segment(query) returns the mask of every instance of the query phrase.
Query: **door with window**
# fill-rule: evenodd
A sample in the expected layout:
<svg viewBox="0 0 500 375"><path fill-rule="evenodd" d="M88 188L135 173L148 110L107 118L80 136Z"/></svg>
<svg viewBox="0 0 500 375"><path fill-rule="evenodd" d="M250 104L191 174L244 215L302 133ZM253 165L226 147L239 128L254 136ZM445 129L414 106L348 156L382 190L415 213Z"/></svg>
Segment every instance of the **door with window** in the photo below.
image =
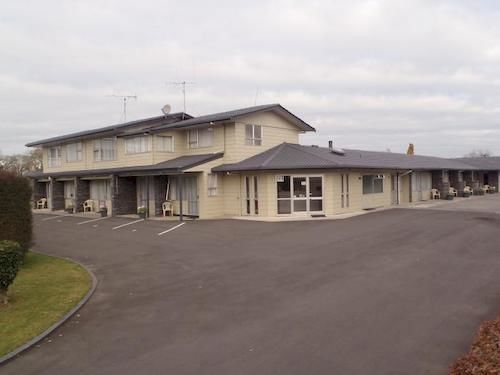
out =
<svg viewBox="0 0 500 375"><path fill-rule="evenodd" d="M64 190L65 208L74 207L75 205L74 198L75 200L75 185L74 181L65 181L64 184Z"/></svg>
<svg viewBox="0 0 500 375"><path fill-rule="evenodd" d="M244 176L244 187L245 197L244 206L245 204L244 210L244 214L252 216L255 215L259 215L259 197L258 180L258 176Z"/></svg>
<svg viewBox="0 0 500 375"><path fill-rule="evenodd" d="M187 202L187 215L195 216L199 216L198 194L197 183L197 176L183 177L184 185L184 198Z"/></svg>
<svg viewBox="0 0 500 375"><path fill-rule="evenodd" d="M322 213L323 211L323 176L277 176L277 210L278 214Z"/></svg>

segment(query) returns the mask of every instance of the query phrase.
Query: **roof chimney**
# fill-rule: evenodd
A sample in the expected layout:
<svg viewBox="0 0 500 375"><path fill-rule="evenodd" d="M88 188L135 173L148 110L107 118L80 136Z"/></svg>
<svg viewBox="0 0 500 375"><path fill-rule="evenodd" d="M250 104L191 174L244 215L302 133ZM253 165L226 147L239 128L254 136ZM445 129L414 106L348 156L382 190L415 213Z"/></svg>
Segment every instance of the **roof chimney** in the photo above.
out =
<svg viewBox="0 0 500 375"><path fill-rule="evenodd" d="M328 142L328 146L330 150L333 150L333 140L329 140Z"/></svg>
<svg viewBox="0 0 500 375"><path fill-rule="evenodd" d="M409 143L409 145L407 151L407 155L414 155L414 145L413 143Z"/></svg>

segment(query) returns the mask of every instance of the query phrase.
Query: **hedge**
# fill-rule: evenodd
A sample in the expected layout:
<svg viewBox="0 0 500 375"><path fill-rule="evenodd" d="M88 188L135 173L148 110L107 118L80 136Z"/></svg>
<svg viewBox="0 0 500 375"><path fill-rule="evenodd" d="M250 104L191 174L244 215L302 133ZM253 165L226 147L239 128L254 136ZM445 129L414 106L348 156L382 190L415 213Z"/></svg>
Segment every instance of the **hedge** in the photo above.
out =
<svg viewBox="0 0 500 375"><path fill-rule="evenodd" d="M4 241L0 241L0 303L7 304L7 290L14 280L16 276L23 257L22 247L16 242L2 240Z"/></svg>
<svg viewBox="0 0 500 375"><path fill-rule="evenodd" d="M31 201L32 191L28 179L10 172L0 170L0 240L10 240L19 243L24 253L30 248L32 242L32 216Z"/></svg>

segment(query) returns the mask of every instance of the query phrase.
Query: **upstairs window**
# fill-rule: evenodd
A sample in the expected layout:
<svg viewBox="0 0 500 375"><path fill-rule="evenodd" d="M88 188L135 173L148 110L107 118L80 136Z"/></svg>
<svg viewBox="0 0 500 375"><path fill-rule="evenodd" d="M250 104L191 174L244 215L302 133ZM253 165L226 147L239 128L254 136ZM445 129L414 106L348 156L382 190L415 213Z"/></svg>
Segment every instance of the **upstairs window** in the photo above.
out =
<svg viewBox="0 0 500 375"><path fill-rule="evenodd" d="M157 136L157 151L162 152L174 152L174 143L173 136Z"/></svg>
<svg viewBox="0 0 500 375"><path fill-rule="evenodd" d="M207 175L208 179L207 183L208 191L208 196L216 196L217 194L217 174L213 174L211 173Z"/></svg>
<svg viewBox="0 0 500 375"><path fill-rule="evenodd" d="M364 175L362 179L363 179L363 194L383 193L383 186L384 176L382 175Z"/></svg>
<svg viewBox="0 0 500 375"><path fill-rule="evenodd" d="M262 126L260 125L252 125L249 124L245 125L245 144L248 145L257 146L261 146L262 144Z"/></svg>
<svg viewBox="0 0 500 375"><path fill-rule="evenodd" d="M116 138L104 138L100 139L94 141L94 161L108 161L116 159Z"/></svg>
<svg viewBox="0 0 500 375"><path fill-rule="evenodd" d="M78 143L74 143L68 144L66 146L66 158L67 162L71 162L80 161L82 160L82 143L80 142L76 142Z"/></svg>
<svg viewBox="0 0 500 375"><path fill-rule="evenodd" d="M61 148L62 147L58 146L56 147L52 147L48 149L48 166L51 167L57 167L61 166Z"/></svg>
<svg viewBox="0 0 500 375"><path fill-rule="evenodd" d="M204 129L193 129L188 131L188 147L191 149L201 148L213 146L213 135L214 131L213 128L208 128Z"/></svg>
<svg viewBox="0 0 500 375"><path fill-rule="evenodd" d="M126 138L125 141L125 150L127 154L131 154L144 153L150 152L151 146L151 140L149 136L138 136L136 137Z"/></svg>

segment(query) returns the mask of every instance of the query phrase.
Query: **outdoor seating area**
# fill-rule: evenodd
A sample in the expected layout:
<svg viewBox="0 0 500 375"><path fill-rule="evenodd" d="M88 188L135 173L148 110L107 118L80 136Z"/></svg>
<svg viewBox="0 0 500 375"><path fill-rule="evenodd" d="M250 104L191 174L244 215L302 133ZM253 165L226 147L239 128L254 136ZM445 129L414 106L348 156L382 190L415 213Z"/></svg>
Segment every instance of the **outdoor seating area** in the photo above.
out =
<svg viewBox="0 0 500 375"><path fill-rule="evenodd" d="M483 186L483 189L485 193L487 193L491 194L496 192L496 188L497 187L493 186L487 184Z"/></svg>
<svg viewBox="0 0 500 375"><path fill-rule="evenodd" d="M163 216L165 217L168 216L173 216L173 205L171 201L164 201L162 205Z"/></svg>
<svg viewBox="0 0 500 375"><path fill-rule="evenodd" d="M83 202L83 211L86 212L92 212L96 211L94 209L93 200L85 200L87 201Z"/></svg>
<svg viewBox="0 0 500 375"><path fill-rule="evenodd" d="M440 193L438 189L431 189L431 199L433 200L440 199Z"/></svg>
<svg viewBox="0 0 500 375"><path fill-rule="evenodd" d="M36 209L47 209L48 207L47 198L40 198L36 203Z"/></svg>

